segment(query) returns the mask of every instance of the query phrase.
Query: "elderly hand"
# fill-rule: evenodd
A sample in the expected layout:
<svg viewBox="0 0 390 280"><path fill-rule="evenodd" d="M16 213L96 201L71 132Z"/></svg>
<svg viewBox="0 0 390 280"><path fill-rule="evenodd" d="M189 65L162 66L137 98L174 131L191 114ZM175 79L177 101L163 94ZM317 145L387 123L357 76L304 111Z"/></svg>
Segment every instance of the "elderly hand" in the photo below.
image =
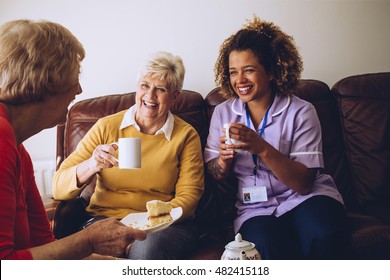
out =
<svg viewBox="0 0 390 280"><path fill-rule="evenodd" d="M110 144L106 144L98 145L94 150L90 158L78 164L76 173L77 181L77 185L80 187L87 183L89 183L95 174L100 171L104 168L111 168L114 166L118 166L118 162L114 155L115 151L118 149L118 145L115 143Z"/></svg>
<svg viewBox="0 0 390 280"><path fill-rule="evenodd" d="M118 221L114 218L108 218L94 223L90 226L84 229L88 237L92 253L95 253L103 255L118 256L122 256L128 253L130 246L134 240L144 240L146 237L146 232L144 231L127 226Z"/></svg>
<svg viewBox="0 0 390 280"><path fill-rule="evenodd" d="M91 163L93 170L94 168L97 172L104 168L110 168L114 166L118 166L118 161L114 156L115 151L119 148L118 147L116 143L112 143L114 144L108 144L98 145L93 152L91 157L90 160L90 165Z"/></svg>

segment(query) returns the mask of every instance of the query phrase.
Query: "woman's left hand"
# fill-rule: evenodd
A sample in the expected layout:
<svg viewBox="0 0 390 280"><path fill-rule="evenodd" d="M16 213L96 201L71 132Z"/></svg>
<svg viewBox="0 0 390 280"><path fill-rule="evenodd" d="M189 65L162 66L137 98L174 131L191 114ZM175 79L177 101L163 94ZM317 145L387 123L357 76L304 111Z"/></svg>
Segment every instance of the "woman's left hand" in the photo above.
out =
<svg viewBox="0 0 390 280"><path fill-rule="evenodd" d="M314 181L316 171L311 170L301 163L293 160L284 155L261 137L258 133L242 124L233 124L232 122L230 129L231 134L234 134L235 139L240 140L243 144L232 145L228 148L245 150L260 157L269 170L281 181L295 191L303 195L308 193Z"/></svg>
<svg viewBox="0 0 390 280"><path fill-rule="evenodd" d="M255 131L247 127L246 125L238 123L230 123L230 137L237 140L241 141L242 143L234 145L232 144L227 147L233 149L239 149L247 151L253 154L259 155L264 148L265 140L260 137Z"/></svg>

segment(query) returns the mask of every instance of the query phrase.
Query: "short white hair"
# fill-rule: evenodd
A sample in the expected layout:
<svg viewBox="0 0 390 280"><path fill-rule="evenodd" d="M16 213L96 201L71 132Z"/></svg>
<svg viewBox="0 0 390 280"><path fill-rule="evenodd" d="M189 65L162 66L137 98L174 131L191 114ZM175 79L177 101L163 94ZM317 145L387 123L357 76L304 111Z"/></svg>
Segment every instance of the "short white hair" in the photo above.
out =
<svg viewBox="0 0 390 280"><path fill-rule="evenodd" d="M164 81L166 81L171 91L181 91L183 86L184 79L185 73L185 69L182 58L178 56L175 56L168 52L163 51L159 51L150 55L144 62L141 68L139 73L138 80L146 76Z"/></svg>

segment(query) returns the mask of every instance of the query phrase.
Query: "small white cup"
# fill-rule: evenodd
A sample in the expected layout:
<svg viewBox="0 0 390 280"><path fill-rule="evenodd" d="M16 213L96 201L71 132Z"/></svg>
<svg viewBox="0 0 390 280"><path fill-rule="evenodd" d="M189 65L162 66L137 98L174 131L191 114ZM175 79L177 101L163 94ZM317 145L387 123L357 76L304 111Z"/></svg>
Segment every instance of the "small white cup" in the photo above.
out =
<svg viewBox="0 0 390 280"><path fill-rule="evenodd" d="M223 125L224 129L225 129L225 133L226 139L225 144L231 144L236 145L242 143L241 141L234 139L230 137L230 128L229 123L227 123ZM242 122L238 122L238 123L243 124ZM237 148L236 150L238 150Z"/></svg>
<svg viewBox="0 0 390 280"><path fill-rule="evenodd" d="M141 168L141 139L139 138L119 138L118 141L118 164L120 169L137 169Z"/></svg>

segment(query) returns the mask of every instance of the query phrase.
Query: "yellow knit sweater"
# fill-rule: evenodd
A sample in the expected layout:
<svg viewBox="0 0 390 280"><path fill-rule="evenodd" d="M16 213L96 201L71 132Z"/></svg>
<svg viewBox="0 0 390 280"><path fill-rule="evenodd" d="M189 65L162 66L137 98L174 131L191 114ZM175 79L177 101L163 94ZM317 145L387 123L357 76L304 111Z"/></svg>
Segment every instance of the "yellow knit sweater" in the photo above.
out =
<svg viewBox="0 0 390 280"><path fill-rule="evenodd" d="M181 220L193 217L196 208L204 188L204 176L203 161L200 140L199 136L194 128L178 117L174 115L174 127L170 142L166 139L164 134L152 135L147 135L140 132L132 126L127 127L121 130L119 128L126 110L101 119L96 123L79 143L75 151L63 162L53 178L53 195L55 199L68 200L79 195L82 189L77 187L76 178L76 169L78 164L90 158L97 145L113 143L123 137L134 137L141 138L141 169L123 170L116 167L101 170L97 175L96 189L86 210L92 215L100 215L118 218L122 218L130 213L146 211L146 202L155 199L166 201L170 201L172 207L182 206L184 212Z"/></svg>

